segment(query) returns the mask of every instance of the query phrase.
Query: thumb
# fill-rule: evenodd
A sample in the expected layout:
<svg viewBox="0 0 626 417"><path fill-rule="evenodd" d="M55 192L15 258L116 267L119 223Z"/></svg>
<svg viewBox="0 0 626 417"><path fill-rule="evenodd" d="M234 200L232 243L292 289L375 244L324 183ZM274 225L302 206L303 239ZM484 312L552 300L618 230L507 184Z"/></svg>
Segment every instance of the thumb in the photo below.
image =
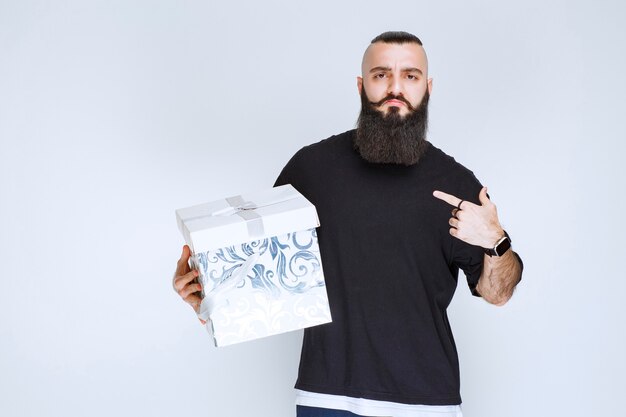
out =
<svg viewBox="0 0 626 417"><path fill-rule="evenodd" d="M482 205L489 204L490 202L490 200L487 193L487 187L483 187L480 192L479 195L479 200L481 204Z"/></svg>

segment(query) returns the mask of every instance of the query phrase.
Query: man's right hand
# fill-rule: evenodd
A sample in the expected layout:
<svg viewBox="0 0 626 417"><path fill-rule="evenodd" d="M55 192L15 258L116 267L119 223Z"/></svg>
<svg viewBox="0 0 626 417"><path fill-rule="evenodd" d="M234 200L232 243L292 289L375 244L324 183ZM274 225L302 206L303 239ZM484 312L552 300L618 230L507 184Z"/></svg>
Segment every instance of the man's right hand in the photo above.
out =
<svg viewBox="0 0 626 417"><path fill-rule="evenodd" d="M202 286L196 280L199 274L197 270L190 268L188 261L191 255L191 251L188 245L184 245L181 256L177 263L176 271L174 275L173 285L175 290L184 301L191 305L195 312L198 313L200 309L200 305L202 300L200 291L202 290ZM200 321L204 324L203 320Z"/></svg>

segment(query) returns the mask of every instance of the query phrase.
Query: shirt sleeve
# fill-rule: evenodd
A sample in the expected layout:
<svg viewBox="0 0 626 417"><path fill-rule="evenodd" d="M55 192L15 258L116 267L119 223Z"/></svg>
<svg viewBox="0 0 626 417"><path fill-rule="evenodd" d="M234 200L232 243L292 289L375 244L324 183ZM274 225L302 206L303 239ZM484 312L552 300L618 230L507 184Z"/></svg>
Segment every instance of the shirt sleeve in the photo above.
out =
<svg viewBox="0 0 626 417"><path fill-rule="evenodd" d="M476 286L482 272L485 252L482 247L471 245L459 240L460 239L452 238L459 242L454 242L454 264L462 270L466 277L468 285L472 295L480 297L480 295L476 290Z"/></svg>
<svg viewBox="0 0 626 417"><path fill-rule="evenodd" d="M484 249L480 247L470 245L463 242L459 241L462 245L458 244L458 248L455 254L455 264L463 271L466 276L469 287L472 295L480 297L481 296L476 290L476 286L482 272L484 257ZM520 256L516 252L512 252L520 264L520 281L521 281L524 265Z"/></svg>
<svg viewBox="0 0 626 417"><path fill-rule="evenodd" d="M297 166L298 164L299 155L300 151L292 157L281 171L274 184L274 188L282 185L291 184L295 186L295 184L298 180L298 175L299 171Z"/></svg>
<svg viewBox="0 0 626 417"><path fill-rule="evenodd" d="M288 172L286 172L287 166L285 166L275 181L274 185L272 186L275 187L281 186L283 185L291 183L288 179Z"/></svg>

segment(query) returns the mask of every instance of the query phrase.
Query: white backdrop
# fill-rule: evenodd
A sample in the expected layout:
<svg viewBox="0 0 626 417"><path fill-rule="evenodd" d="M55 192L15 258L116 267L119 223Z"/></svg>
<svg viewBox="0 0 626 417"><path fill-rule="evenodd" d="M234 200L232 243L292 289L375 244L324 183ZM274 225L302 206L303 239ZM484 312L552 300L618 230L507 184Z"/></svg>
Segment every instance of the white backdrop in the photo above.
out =
<svg viewBox="0 0 626 417"><path fill-rule="evenodd" d="M175 225L175 208L270 186L287 160L301 147L353 127L360 107L355 83L362 53L372 37L386 30L408 30L422 38L430 58L433 86L429 140L471 169L487 187L526 267L523 281L510 303L500 309L470 296L463 278L449 311L461 359L463 407L466 417L497 417L617 415L626 387L623 245L625 108L624 5L619 1L498 1L404 2L172 1L0 1L0 416L236 416L285 417L294 415L293 392L302 334L297 332L216 350L191 311L171 289L171 277L183 242Z"/></svg>

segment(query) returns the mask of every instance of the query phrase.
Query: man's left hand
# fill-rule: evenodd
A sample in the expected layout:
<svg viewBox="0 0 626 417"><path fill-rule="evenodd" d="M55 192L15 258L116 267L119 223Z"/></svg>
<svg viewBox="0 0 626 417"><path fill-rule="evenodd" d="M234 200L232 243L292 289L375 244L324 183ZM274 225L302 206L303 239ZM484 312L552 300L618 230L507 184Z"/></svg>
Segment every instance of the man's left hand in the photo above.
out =
<svg viewBox="0 0 626 417"><path fill-rule="evenodd" d="M449 220L450 230L451 235L467 243L485 248L493 248L497 241L504 236L504 231L499 222L496 207L487 196L487 187L483 187L479 194L480 205L477 205L441 191L433 191L434 197L443 200L455 208L451 211L452 216Z"/></svg>

